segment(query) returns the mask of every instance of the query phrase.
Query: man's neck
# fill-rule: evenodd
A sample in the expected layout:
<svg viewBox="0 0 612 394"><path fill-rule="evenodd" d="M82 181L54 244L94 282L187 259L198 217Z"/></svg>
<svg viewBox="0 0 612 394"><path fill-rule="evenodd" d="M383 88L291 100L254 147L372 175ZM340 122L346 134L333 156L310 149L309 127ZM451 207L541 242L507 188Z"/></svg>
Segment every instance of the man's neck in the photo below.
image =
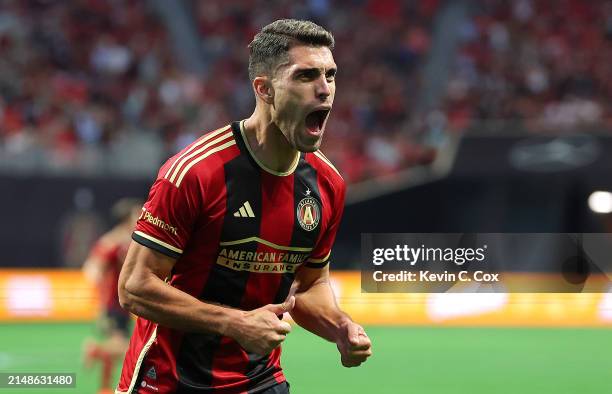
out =
<svg viewBox="0 0 612 394"><path fill-rule="evenodd" d="M285 174L294 170L296 162L299 156L299 152L292 147L280 130L269 118L260 114L256 112L243 122L244 133L246 141L255 159L268 170L276 173Z"/></svg>

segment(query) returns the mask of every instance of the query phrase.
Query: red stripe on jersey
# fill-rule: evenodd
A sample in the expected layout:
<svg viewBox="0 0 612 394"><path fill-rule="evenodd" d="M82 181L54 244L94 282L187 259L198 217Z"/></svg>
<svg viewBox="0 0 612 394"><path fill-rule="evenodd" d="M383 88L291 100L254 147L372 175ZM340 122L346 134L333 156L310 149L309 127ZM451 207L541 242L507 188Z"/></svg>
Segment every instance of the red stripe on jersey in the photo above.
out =
<svg viewBox="0 0 612 394"><path fill-rule="evenodd" d="M201 258L202 254L207 255L214 255L220 242L221 230L223 224L223 220L212 220L207 229L207 233L216 236L210 242L199 244L199 248L208 247L193 257L185 255L175 266L175 273L170 282L171 285L197 298L202 292L205 285L208 279L214 264L202 264ZM214 166L209 167L203 166L201 171L205 172L210 171L216 171L215 176L202 176L206 179L210 179L211 183L207 185L209 191L213 191L221 197L209 202L209 206L215 204L222 218L227 209L226 202L226 194L227 194L222 166L218 167ZM180 349L180 339L176 341L174 337L181 338L182 332L172 331L169 336L164 336L162 340L171 343L171 352L169 355L170 363L172 367L172 373L175 378L175 385L178 378L178 374L176 369L177 363L177 356ZM237 149L232 152L227 152L222 161L230 160L240 153Z"/></svg>
<svg viewBox="0 0 612 394"><path fill-rule="evenodd" d="M293 229L295 213L293 211L293 195L294 175L280 177L262 171L261 180L262 203L260 227L260 237L266 240L279 245L290 245L292 237L292 232L286 229ZM252 273L249 278L242 303L242 310L252 310L273 302L279 286L282 275L269 273ZM276 250L260 243L257 252L272 252Z"/></svg>

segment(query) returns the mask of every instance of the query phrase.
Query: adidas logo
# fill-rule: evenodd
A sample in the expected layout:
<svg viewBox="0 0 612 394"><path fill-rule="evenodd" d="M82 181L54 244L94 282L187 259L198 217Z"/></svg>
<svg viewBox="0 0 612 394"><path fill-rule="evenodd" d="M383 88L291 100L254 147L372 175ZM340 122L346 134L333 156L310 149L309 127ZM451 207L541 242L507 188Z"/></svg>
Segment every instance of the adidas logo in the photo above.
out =
<svg viewBox="0 0 612 394"><path fill-rule="evenodd" d="M153 379L157 379L156 371L153 365L148 371L146 375L148 378Z"/></svg>
<svg viewBox="0 0 612 394"><path fill-rule="evenodd" d="M253 211L248 201L246 201L240 208L238 211L234 212L233 216L236 217L242 217L244 218L249 217L254 218L255 216Z"/></svg>

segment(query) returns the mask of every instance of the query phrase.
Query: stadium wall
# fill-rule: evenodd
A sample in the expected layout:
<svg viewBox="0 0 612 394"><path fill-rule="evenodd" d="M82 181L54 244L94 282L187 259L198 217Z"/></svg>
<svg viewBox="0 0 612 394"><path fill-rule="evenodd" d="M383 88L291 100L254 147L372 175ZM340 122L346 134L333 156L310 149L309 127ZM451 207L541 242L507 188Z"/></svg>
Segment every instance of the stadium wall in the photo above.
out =
<svg viewBox="0 0 612 394"><path fill-rule="evenodd" d="M612 150L612 138L605 136L592 136L585 140L554 136L546 139L517 135L506 136L465 136L457 149L452 172L442 179L399 190L374 198L347 205L334 251L336 269L354 269L359 257L360 233L394 232L606 232L599 218L588 209L587 200L592 190L612 190L612 156L603 153ZM142 178L92 178L68 176L61 177L12 175L6 173L0 176L0 204L3 208L0 230L0 247L4 251L0 267L78 267L95 237L109 225L106 217L112 204L121 197L146 198L152 179ZM556 162L554 157L544 158L539 153L538 160L546 164L546 168L519 168L511 161L519 148L550 150L550 144L561 144L576 157L568 157ZM571 167L566 163L581 163Z"/></svg>

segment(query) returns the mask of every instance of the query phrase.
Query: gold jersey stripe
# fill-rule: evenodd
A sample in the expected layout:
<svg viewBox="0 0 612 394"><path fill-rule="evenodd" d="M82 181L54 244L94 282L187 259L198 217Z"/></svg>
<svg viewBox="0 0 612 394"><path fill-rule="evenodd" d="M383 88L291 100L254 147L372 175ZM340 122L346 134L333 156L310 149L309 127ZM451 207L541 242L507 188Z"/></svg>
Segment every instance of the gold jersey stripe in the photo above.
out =
<svg viewBox="0 0 612 394"><path fill-rule="evenodd" d="M169 179L170 182L173 183L175 179L181 168L188 160L200 154L212 146L232 136L232 132L230 131L224 134L219 137L209 142L202 147L196 150L182 159Z"/></svg>
<svg viewBox="0 0 612 394"><path fill-rule="evenodd" d="M324 261L328 260L331 254L331 250L330 250L325 257L317 259L312 258L308 258L306 261L306 262L319 263L326 262Z"/></svg>
<svg viewBox="0 0 612 394"><path fill-rule="evenodd" d="M141 365L144 358L152 344L155 341L157 332L157 326L156 326L151 336L142 349L136 363L129 388L127 392L131 393L136 383Z"/></svg>
<svg viewBox="0 0 612 394"><path fill-rule="evenodd" d="M321 151L315 151L314 154L318 157L335 171L338 175L342 177L339 172L336 168L326 156L325 157Z"/></svg>
<svg viewBox="0 0 612 394"><path fill-rule="evenodd" d="M191 167L192 167L199 162L203 160L209 156L215 153L223 150L231 146L236 144L235 138L232 140L214 148L207 151L203 154L192 161L187 165L185 167L178 178L176 182L176 187L179 187L184 177Z"/></svg>
<svg viewBox="0 0 612 394"><path fill-rule="evenodd" d="M304 252L309 252L313 250L313 248L297 247L292 247L279 245L258 237L256 236L246 238L232 241L219 242L221 246L228 246L246 243L253 242L258 242L265 245L281 250L293 251Z"/></svg>
<svg viewBox="0 0 612 394"><path fill-rule="evenodd" d="M167 243L153 237L140 231L135 231L135 234L147 239L168 249L177 253L182 254L184 251L171 245Z"/></svg>
<svg viewBox="0 0 612 394"><path fill-rule="evenodd" d="M227 130L230 125L226 125L200 138L200 140L196 142L187 150L174 161L172 165L167 172L163 178L168 179L169 174L173 171L177 163L186 155L194 149L208 140Z"/></svg>

